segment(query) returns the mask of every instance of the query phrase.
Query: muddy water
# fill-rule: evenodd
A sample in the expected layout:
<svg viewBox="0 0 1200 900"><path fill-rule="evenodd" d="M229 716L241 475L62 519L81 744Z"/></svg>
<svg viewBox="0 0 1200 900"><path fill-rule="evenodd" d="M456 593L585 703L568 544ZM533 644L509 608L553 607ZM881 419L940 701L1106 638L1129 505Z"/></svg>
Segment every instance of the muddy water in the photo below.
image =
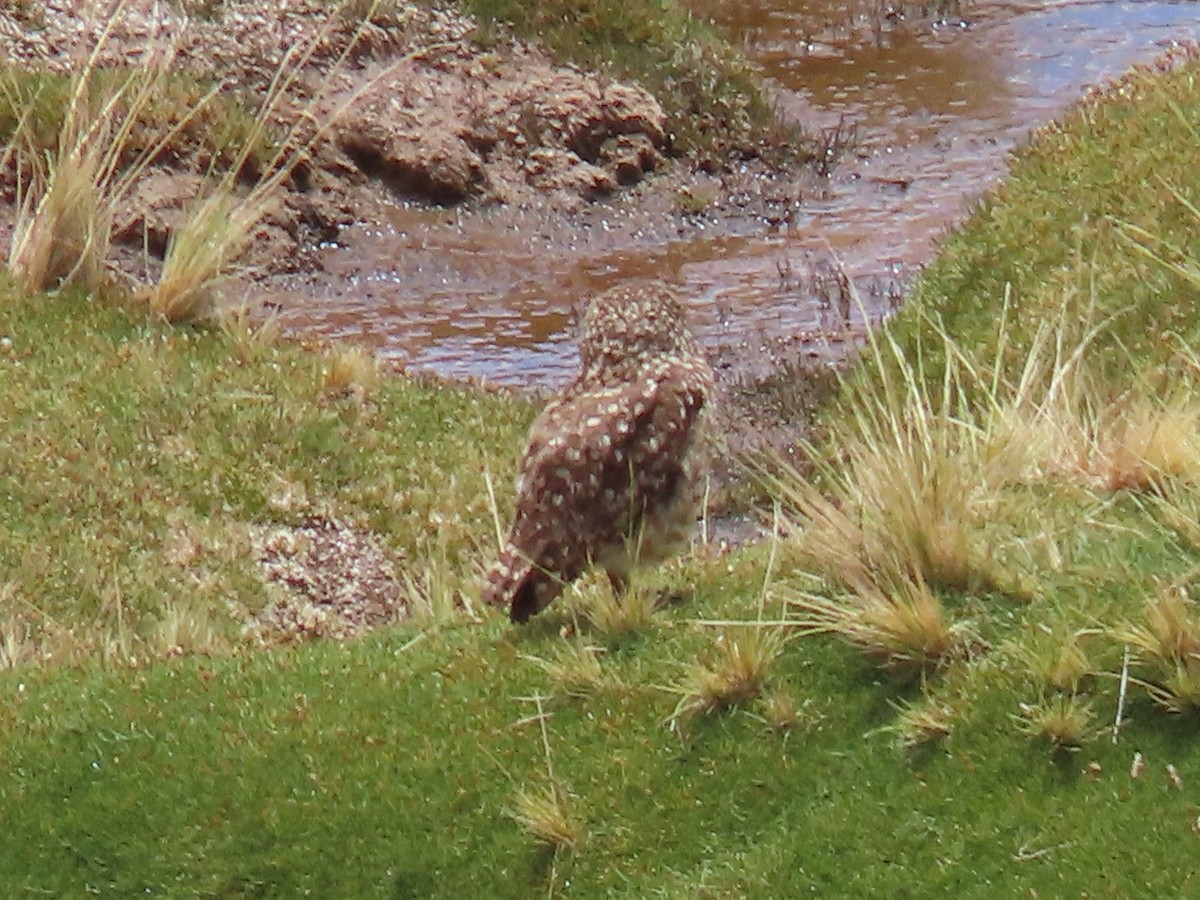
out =
<svg viewBox="0 0 1200 900"><path fill-rule="evenodd" d="M1200 5L1189 2L1079 0L972 4L964 17L939 22L894 20L853 12L864 4L818 0L691 0L693 10L730 31L762 69L784 116L816 132L841 124L856 131L857 147L825 178L776 179L734 175L727 196L703 175L688 176L667 190L641 189L567 215L553 209L494 209L468 215L398 203L349 230L340 246L324 249L325 275L290 285L281 299L283 324L372 345L382 354L420 369L532 387L557 386L573 370L572 320L580 298L623 279L657 276L679 283L705 342L720 358L747 361L782 338L805 353L835 353L855 327L856 312L842 308L828 274L841 265L862 289L874 315L884 315L897 290L933 255L939 235L965 213L984 188L1002 176L1007 153L1033 128L1060 112L1086 87L1156 55L1180 39L1200 39Z"/></svg>

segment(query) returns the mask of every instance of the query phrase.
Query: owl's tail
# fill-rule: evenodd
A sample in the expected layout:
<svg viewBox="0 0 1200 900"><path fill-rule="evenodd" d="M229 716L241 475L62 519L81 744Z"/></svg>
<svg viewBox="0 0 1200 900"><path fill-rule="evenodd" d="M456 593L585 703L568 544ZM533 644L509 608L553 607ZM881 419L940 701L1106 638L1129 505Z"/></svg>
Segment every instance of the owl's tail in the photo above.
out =
<svg viewBox="0 0 1200 900"><path fill-rule="evenodd" d="M482 596L483 603L508 608L510 621L522 624L547 607L563 591L563 583L559 578L535 565L523 554L510 544L488 574Z"/></svg>

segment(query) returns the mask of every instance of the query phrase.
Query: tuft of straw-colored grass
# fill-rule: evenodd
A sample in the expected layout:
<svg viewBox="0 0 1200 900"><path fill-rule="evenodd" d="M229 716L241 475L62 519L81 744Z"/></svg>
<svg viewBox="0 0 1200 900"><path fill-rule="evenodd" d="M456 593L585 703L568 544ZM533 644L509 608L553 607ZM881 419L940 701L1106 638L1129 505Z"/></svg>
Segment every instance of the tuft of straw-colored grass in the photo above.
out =
<svg viewBox="0 0 1200 900"><path fill-rule="evenodd" d="M1170 713L1194 712L1200 709L1200 660L1193 658L1187 661L1179 661L1163 675L1160 682L1147 684L1147 690L1154 701Z"/></svg>
<svg viewBox="0 0 1200 900"><path fill-rule="evenodd" d="M250 240L252 229L267 213L276 198L268 192L258 197L257 188L241 198L223 185L200 200L186 217L183 226L171 235L160 275L156 283L137 294L153 315L171 324L215 319L223 310L221 287L230 274L232 265Z"/></svg>
<svg viewBox="0 0 1200 900"><path fill-rule="evenodd" d="M1055 752L1076 750L1095 736L1095 713L1090 703L1078 695L1063 695L1059 694L1042 700L1035 704L1020 704L1020 718L1022 730L1033 737L1047 741Z"/></svg>
<svg viewBox="0 0 1200 900"><path fill-rule="evenodd" d="M556 692L572 698L585 699L620 683L615 677L605 672L600 660L603 648L572 641L561 645L550 658L526 657L547 673Z"/></svg>
<svg viewBox="0 0 1200 900"><path fill-rule="evenodd" d="M52 152L43 151L44 139L31 115L21 116L5 153L23 175L8 265L25 292L34 293L66 285L100 286L103 279L116 209L148 166L217 94L215 88L199 99L180 120L145 146L135 147L137 125L143 114L163 92L179 46L173 42L163 43L151 64L131 68L118 80L103 76L98 64L116 25L131 8L130 0L120 0L108 15L106 24L87 57L79 59L70 80L69 96ZM0 85L10 104L20 101L21 88L10 80Z"/></svg>
<svg viewBox="0 0 1200 900"><path fill-rule="evenodd" d="M682 681L674 690L680 698L670 718L672 723L714 713L750 702L762 694L771 667L788 641L779 624L749 622L746 627L728 630L716 641L709 660L687 666Z"/></svg>
<svg viewBox="0 0 1200 900"><path fill-rule="evenodd" d="M227 646L221 629L214 621L212 614L203 607L173 603L167 607L151 638L150 647L163 655L170 656L209 653L223 649Z"/></svg>
<svg viewBox="0 0 1200 900"><path fill-rule="evenodd" d="M845 385L839 423L827 448L806 447L817 471L810 479L778 457L757 467L759 475L790 517L790 530L808 569L852 592L865 583L919 579L927 585L965 593L998 592L1021 596L1029 593L1019 574L1000 562L989 526L1008 486L1026 482L1038 471L1038 454L1055 444L1038 405L1031 399L1053 365L1049 332L1033 346L1022 380L1014 386L962 355L949 336L941 336L948 362L941 383L927 384L920 362L908 359L890 334L869 334L870 366L880 376L876 382L859 377Z"/></svg>
<svg viewBox="0 0 1200 900"><path fill-rule="evenodd" d="M1150 662L1168 667L1176 663L1192 660L1200 661L1200 621L1195 612L1195 605L1182 585L1164 583L1154 596L1147 599L1144 610L1145 625L1127 624L1117 630L1118 637L1138 651L1141 656Z"/></svg>
<svg viewBox="0 0 1200 900"><path fill-rule="evenodd" d="M607 643L616 643L631 636L648 630L652 627L654 614L658 601L656 592L643 586L631 586L621 597L604 587L597 584L582 595L584 614L593 633Z"/></svg>
<svg viewBox="0 0 1200 900"><path fill-rule="evenodd" d="M1096 673L1096 668L1088 654L1085 642L1087 638L1096 634L1094 630L1076 629L1064 633L1050 628L1038 629L1020 645L1020 655L1036 683L1058 692L1076 693L1084 682Z"/></svg>
<svg viewBox="0 0 1200 900"><path fill-rule="evenodd" d="M366 399L378 385L381 375L377 357L367 349L355 346L334 348L328 355L322 369L322 389L326 396L340 399L347 398L360 402Z"/></svg>
<svg viewBox="0 0 1200 900"><path fill-rule="evenodd" d="M427 550L419 565L414 567L404 567L398 575L411 617L426 624L443 624L464 619L475 619L475 612L469 599L470 586L476 583L483 577L478 568L463 570L452 561L445 539L438 539Z"/></svg>
<svg viewBox="0 0 1200 900"><path fill-rule="evenodd" d="M862 651L869 661L891 675L903 679L924 675L967 651L975 641L965 623L949 621L941 602L923 581L902 580L889 587L862 584L857 592L834 599L801 592L788 599L793 624L804 634L826 633L837 635Z"/></svg>
<svg viewBox="0 0 1200 900"><path fill-rule="evenodd" d="M940 741L949 736L953 731L956 715L952 707L931 697L927 696L918 701L898 707L897 720L892 727L898 743L903 747L911 750L931 745Z"/></svg>
<svg viewBox="0 0 1200 900"><path fill-rule="evenodd" d="M574 799L555 775L547 722L548 717L540 693L530 698L536 705L536 720L539 726L546 769L546 782L542 787L517 789L512 796L507 812L517 822L540 844L555 852L561 851L575 852L586 838L586 830L575 814Z"/></svg>
<svg viewBox="0 0 1200 900"><path fill-rule="evenodd" d="M264 167L265 174L247 191L238 190L239 176L262 142L275 113L287 103L290 92L315 54L327 43L340 18L333 15L306 43L292 47L280 63L267 90L252 131L238 155L214 183L170 241L159 280L141 294L152 313L172 323L217 317L228 312L220 289L232 277L242 252L253 236L253 232L277 204L284 183L305 166L312 150L352 105L392 71L434 48L424 47L394 61L339 101L331 111L318 113L328 96L324 90L307 102L306 111L276 143L277 151ZM358 4L366 12L352 16L358 26L324 77L325 84L334 85L338 79L329 76L343 70L380 4L379 0Z"/></svg>
<svg viewBox="0 0 1200 900"><path fill-rule="evenodd" d="M1146 397L1137 397L1106 412L1093 426L1094 434L1083 465L1084 474L1092 484L1109 491L1125 490L1160 493L1168 481L1194 482L1200 478L1200 404L1187 400L1177 400L1165 405Z"/></svg>
<svg viewBox="0 0 1200 900"><path fill-rule="evenodd" d="M114 210L98 188L103 164L100 143L94 142L86 146L72 146L45 160L44 188L38 197L28 192L22 200L15 223L8 265L24 291L31 293L77 284L96 286L104 275Z"/></svg>
<svg viewBox="0 0 1200 900"><path fill-rule="evenodd" d="M1116 629L1116 637L1133 648L1142 665L1149 670L1148 680L1143 682L1156 703L1172 713L1200 709L1200 617L1196 615L1195 605L1181 584L1164 584L1145 604L1145 624L1128 623Z"/></svg>
<svg viewBox="0 0 1200 900"><path fill-rule="evenodd" d="M574 801L570 794L556 782L539 788L523 788L514 792L506 812L514 820L538 843L553 851L574 852L580 847L586 837L586 830L573 811Z"/></svg>
<svg viewBox="0 0 1200 900"><path fill-rule="evenodd" d="M799 729L813 722L816 717L806 704L798 704L792 692L783 686L779 686L766 691L759 696L758 710L769 728L778 732L786 732Z"/></svg>

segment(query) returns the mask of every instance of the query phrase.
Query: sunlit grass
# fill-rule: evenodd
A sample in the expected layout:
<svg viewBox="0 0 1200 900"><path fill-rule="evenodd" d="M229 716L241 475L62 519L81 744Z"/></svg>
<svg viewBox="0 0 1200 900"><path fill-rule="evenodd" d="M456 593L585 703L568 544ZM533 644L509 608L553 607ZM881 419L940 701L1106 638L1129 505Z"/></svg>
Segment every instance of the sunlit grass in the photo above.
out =
<svg viewBox="0 0 1200 900"><path fill-rule="evenodd" d="M1003 339L984 353L979 333L927 314L923 356L896 338L889 390L840 422L830 413L832 463L799 500L780 495L775 543L687 563L693 606L666 610L613 651L599 629L563 639L562 613L545 628L512 630L497 617L472 618L468 605L512 494L510 477L531 411L524 403L382 375L360 403L330 386L330 357L302 352L234 321L218 329L174 329L74 295L25 297L7 284L0 308L0 562L0 747L0 828L7 837L0 893L235 896L268 889L281 895L469 896L483 885L490 896L959 896L967 884L987 895L1174 896L1192 875L1192 857L1178 849L1197 826L1189 779L1200 763L1189 722L1200 696L1196 651L1194 493L1185 453L1153 446L1189 446L1187 335L1163 338L1175 362L1128 377L1137 356L1112 353L1137 328L1162 335L1167 320L1127 325L1101 308L1109 292L1137 299L1141 286L1114 288L1104 253L1065 268L1040 256L1065 223L1061 213L1047 233L1024 221L1005 252L978 231L980 269L964 276L959 238L946 253L972 287L963 303ZM245 534L334 512L351 516L388 548L412 597L428 594L429 615L347 644L322 640L271 652L244 647L239 627L265 598ZM1095 287L1057 284L1053 292L982 290L974 279L1046 266L1071 280L1090 268ZM1138 255L1137 279L1177 278L1159 262ZM1058 167L1045 180L1061 193L1088 179ZM1121 191L1133 198L1145 187L1140 158ZM1189 298L1169 279L1163 315ZM991 228L1008 229L1015 210L990 208ZM1118 145L1130 136L1093 109ZM1106 138L1102 129L1076 148L1088 155ZM860 653L903 681L865 668Z"/></svg>
<svg viewBox="0 0 1200 900"><path fill-rule="evenodd" d="M129 313L69 292L56 298L22 296L13 286L0 286L0 332L12 339L11 355L0 357L0 456L2 460L0 555L14 599L0 607L0 623L13 616L9 642L17 659L80 659L100 650L121 623L125 645L139 657L241 644L243 629L268 599L249 536L250 526L301 525L308 516L336 513L359 523L389 554L420 622L468 621L477 591L482 547L492 528L483 471L485 460L515 459L528 418L528 405L514 399L418 383L401 376L380 377L366 403L330 402L323 358L253 329L179 330L130 318ZM496 483L497 503L511 503L511 483Z"/></svg>

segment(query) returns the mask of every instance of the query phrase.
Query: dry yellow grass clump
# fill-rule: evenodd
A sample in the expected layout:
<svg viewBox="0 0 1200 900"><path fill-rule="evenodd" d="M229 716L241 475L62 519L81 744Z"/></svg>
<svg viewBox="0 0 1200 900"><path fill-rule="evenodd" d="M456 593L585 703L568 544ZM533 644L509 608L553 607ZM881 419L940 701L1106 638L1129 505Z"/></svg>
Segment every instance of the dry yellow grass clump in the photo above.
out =
<svg viewBox="0 0 1200 900"><path fill-rule="evenodd" d="M1200 616L1184 587L1177 584L1165 584L1144 604L1144 624L1128 623L1116 629L1116 636L1130 646L1146 672L1145 685L1154 700L1169 711L1177 713L1200 708Z"/></svg>
<svg viewBox="0 0 1200 900"><path fill-rule="evenodd" d="M670 718L672 724L695 717L709 715L731 707L745 705L762 694L772 666L786 645L787 637L779 624L761 623L744 623L744 627L730 628L714 643L707 660L686 666L680 683L674 690L680 698Z"/></svg>

